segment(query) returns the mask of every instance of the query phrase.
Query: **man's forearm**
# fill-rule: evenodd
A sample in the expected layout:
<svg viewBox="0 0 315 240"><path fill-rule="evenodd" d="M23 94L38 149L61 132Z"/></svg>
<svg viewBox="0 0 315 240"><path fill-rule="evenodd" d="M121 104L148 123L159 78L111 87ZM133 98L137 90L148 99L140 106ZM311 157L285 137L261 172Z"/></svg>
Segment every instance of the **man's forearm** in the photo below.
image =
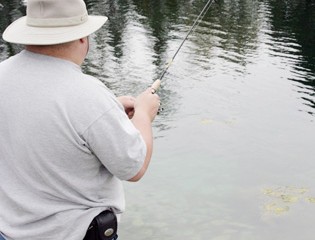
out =
<svg viewBox="0 0 315 240"><path fill-rule="evenodd" d="M128 181L136 181L140 180L145 173L149 165L151 159L153 148L153 140L152 125L151 120L149 116L143 112L135 112L135 113L131 121L138 130L143 138L146 145L146 155L144 163L142 167L138 173L132 178Z"/></svg>

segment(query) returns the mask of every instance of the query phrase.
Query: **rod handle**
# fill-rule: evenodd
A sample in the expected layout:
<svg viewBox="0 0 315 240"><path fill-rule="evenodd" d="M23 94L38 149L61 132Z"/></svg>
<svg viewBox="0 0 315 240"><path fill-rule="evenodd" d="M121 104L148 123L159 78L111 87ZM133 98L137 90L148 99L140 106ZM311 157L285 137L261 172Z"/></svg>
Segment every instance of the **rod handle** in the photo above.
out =
<svg viewBox="0 0 315 240"><path fill-rule="evenodd" d="M156 93L160 86L161 82L160 78L159 80L158 78L152 85L151 87L152 91L151 90L152 94Z"/></svg>

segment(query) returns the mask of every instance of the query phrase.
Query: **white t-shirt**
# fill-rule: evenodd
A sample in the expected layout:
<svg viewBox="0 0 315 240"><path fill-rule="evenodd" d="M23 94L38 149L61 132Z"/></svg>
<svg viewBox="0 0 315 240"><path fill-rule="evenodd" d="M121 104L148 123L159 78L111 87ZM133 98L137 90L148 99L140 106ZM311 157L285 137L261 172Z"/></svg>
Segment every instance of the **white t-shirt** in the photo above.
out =
<svg viewBox="0 0 315 240"><path fill-rule="evenodd" d="M122 106L111 92L98 80L82 73L80 67L69 61L37 54L25 50L0 64L0 230L7 239L22 240L28 239L37 240L82 240L92 219L105 209L110 208L118 214L123 213L125 206L123 189L121 180L128 180L137 174L144 162L146 151L146 146L140 134L128 118Z"/></svg>

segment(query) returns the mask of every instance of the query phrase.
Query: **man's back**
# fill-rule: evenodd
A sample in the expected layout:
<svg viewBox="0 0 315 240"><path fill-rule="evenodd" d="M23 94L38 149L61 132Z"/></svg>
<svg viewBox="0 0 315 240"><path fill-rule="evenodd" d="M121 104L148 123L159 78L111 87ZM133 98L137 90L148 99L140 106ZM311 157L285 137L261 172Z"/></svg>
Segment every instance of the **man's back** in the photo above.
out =
<svg viewBox="0 0 315 240"><path fill-rule="evenodd" d="M117 214L124 210L124 201L122 185L119 179L126 180L134 176L142 166L145 154L145 149L143 141L112 94L97 80L81 73L80 67L71 62L55 58L24 51L22 53L0 64L0 147L0 172L1 177L0 190L1 208L0 228L12 233L15 239L78 239L83 238L86 228L94 217L109 205ZM5 218L6 225L2 226L1 218ZM113 134L114 129L124 129ZM130 139L125 143L121 139ZM132 151L133 157L127 156Z"/></svg>

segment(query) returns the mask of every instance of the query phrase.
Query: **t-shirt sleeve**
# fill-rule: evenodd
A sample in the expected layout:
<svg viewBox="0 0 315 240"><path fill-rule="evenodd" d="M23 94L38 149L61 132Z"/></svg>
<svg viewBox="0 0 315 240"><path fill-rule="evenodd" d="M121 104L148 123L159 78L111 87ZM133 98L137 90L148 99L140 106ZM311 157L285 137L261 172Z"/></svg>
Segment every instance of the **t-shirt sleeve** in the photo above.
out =
<svg viewBox="0 0 315 240"><path fill-rule="evenodd" d="M128 180L135 176L140 170L144 162L146 154L146 145L140 133L134 126L118 103L114 103L111 108L92 123L85 132L84 135L90 149L102 163L110 173L122 180Z"/></svg>

